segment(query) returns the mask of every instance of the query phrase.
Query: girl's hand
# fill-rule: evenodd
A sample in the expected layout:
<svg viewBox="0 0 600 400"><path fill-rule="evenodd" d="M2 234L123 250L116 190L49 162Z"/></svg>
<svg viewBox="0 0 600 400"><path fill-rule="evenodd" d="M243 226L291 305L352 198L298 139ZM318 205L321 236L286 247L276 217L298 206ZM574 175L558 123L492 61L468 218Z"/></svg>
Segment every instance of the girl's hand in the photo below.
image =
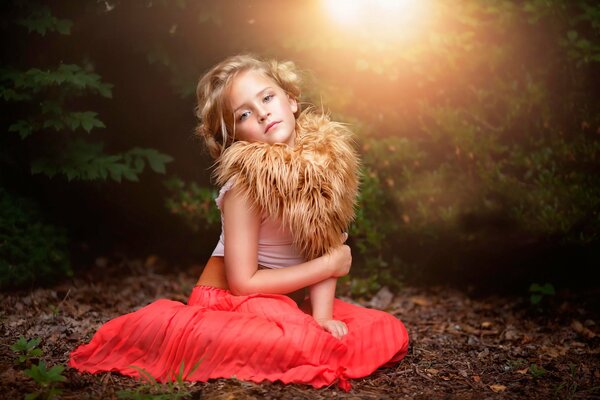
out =
<svg viewBox="0 0 600 400"><path fill-rule="evenodd" d="M348 333L348 329L345 323L341 321L329 319L330 320L315 320L323 329L332 334L335 338L340 339Z"/></svg>
<svg viewBox="0 0 600 400"><path fill-rule="evenodd" d="M350 247L346 245L341 245L332 249L325 257L328 257L328 265L331 270L332 277L341 277L346 275L349 273L352 261L352 257Z"/></svg>

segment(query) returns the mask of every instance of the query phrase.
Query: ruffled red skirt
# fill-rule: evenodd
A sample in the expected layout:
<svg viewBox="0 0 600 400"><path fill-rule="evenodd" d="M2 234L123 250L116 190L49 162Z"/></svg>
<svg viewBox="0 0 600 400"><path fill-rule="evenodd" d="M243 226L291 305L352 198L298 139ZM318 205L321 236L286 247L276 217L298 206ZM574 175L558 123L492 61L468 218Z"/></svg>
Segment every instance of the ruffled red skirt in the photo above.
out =
<svg viewBox="0 0 600 400"><path fill-rule="evenodd" d="M402 359L408 350L408 334L402 322L388 313L356 306L336 299L334 305L334 318L347 323L349 333L340 340L323 330L310 315L306 314L288 296L261 294L234 297L229 291L205 286L195 286L187 304L175 301L160 299L132 313L118 317L101 326L89 344L81 345L70 354L69 366L90 373L113 371L138 378L146 372L160 382L171 381L181 374L185 381L206 381L212 378L231 378L259 382L266 380L308 384L318 388L337 382L347 391L350 387L347 379L367 376L379 367Z"/></svg>

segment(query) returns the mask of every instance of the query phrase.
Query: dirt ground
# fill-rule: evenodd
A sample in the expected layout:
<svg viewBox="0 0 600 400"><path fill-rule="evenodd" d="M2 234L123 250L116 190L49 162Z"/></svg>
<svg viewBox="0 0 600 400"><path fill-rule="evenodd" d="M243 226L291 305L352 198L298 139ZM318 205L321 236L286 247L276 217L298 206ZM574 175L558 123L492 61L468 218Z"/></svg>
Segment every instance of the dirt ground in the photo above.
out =
<svg viewBox="0 0 600 400"><path fill-rule="evenodd" d="M433 399L444 398L473 399L600 399L600 339L599 314L600 290L575 291L559 290L556 295L543 298L540 306L533 306L527 297L499 297L473 298L462 292L447 287L421 288L407 287L397 293L382 290L372 300L353 299L363 305L384 309L400 318L406 324L411 340L409 354L398 365L377 371L367 378L351 380L352 388L349 392L341 391L337 386L316 390L306 386L275 383L258 384L225 379L208 382L187 382L182 385L143 385L140 381L113 373L81 374L69 368L64 370L66 381L57 385L62 399L116 399L119 391L127 391L120 398L152 399L165 398L249 399L366 399L399 398ZM78 345L89 340L98 327L109 319L132 311L162 297L185 302L201 269L196 265L175 272L154 256L146 260L98 259L95 266L71 280L49 288L0 294L0 392L3 399L19 399L40 389L23 370L42 359L50 366L67 363L69 353ZM20 336L41 339L42 356L20 366L11 347Z"/></svg>

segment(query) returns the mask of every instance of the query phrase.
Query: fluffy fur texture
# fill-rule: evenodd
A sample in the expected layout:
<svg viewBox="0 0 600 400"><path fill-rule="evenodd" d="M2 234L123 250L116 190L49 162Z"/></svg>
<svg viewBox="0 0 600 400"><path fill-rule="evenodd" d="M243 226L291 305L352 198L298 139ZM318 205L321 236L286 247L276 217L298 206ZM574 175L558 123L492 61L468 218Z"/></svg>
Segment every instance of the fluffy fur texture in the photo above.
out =
<svg viewBox="0 0 600 400"><path fill-rule="evenodd" d="M281 144L251 143L242 141L236 142L226 149L217 162L215 173L217 183L223 185L232 178L235 186L256 211L266 212L268 216L281 220L286 228L290 230L296 247L307 260L313 259L324 254L333 247L342 244L342 235L354 217L354 208L358 191L358 158L353 145L352 133L341 124L330 121L327 116L308 111L303 113L297 120L295 144L294 148Z"/></svg>

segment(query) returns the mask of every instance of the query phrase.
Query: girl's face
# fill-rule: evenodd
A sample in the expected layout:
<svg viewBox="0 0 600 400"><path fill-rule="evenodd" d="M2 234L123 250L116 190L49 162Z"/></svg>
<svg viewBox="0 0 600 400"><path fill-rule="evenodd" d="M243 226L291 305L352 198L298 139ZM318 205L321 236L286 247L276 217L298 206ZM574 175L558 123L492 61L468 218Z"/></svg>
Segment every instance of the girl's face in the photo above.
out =
<svg viewBox="0 0 600 400"><path fill-rule="evenodd" d="M295 134L295 118L294 114L298 108L296 100L292 99L276 82L255 70L249 70L239 74L232 82L228 94L229 105L233 111L235 139L251 142L262 142L271 144L283 143L293 147Z"/></svg>

